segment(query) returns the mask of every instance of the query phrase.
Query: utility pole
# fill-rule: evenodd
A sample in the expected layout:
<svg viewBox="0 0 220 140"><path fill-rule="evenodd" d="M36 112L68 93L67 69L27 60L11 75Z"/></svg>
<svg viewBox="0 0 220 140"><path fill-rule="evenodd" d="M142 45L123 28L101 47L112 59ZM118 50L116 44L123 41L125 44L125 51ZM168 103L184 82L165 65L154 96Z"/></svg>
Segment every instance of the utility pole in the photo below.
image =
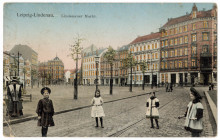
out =
<svg viewBox="0 0 220 140"><path fill-rule="evenodd" d="M152 51L150 51L151 57L151 67L152 79L151 89L153 89L153 72L152 59Z"/></svg>
<svg viewBox="0 0 220 140"><path fill-rule="evenodd" d="M18 77L19 75L19 55L20 55L18 50Z"/></svg>

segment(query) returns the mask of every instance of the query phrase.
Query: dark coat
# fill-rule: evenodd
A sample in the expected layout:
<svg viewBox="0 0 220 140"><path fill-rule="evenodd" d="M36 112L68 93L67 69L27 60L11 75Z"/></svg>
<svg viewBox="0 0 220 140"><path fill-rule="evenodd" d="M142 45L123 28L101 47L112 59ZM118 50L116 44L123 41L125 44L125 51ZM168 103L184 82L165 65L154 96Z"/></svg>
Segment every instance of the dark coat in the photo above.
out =
<svg viewBox="0 0 220 140"><path fill-rule="evenodd" d="M36 112L38 115L39 116L41 116L41 119L38 120L38 126L46 126L48 127L53 126L55 125L53 119L54 112L54 108L53 105L52 100L44 98L44 99L39 100L37 107Z"/></svg>

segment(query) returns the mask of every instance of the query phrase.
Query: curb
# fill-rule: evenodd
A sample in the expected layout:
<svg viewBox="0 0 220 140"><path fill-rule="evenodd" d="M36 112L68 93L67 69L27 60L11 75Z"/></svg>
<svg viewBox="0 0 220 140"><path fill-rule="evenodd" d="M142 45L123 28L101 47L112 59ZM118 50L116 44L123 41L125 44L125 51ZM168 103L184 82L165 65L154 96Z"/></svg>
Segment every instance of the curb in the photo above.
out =
<svg viewBox="0 0 220 140"><path fill-rule="evenodd" d="M32 116L28 117L24 117L26 118L12 120L6 121L3 122L3 127L9 125L20 123L32 120L36 120L38 116ZM86 105L88 106L83 106L70 109L59 111L54 113L54 115L56 115L69 112L78 110L90 107L93 105ZM150 93L142 93L144 94L140 94L128 97L117 99L104 102L105 103L109 103L122 100L136 97L146 95Z"/></svg>
<svg viewBox="0 0 220 140"><path fill-rule="evenodd" d="M209 105L211 109L211 111L214 117L216 123L217 125L217 109L216 105L215 105L207 91L205 91L205 95L209 104Z"/></svg>

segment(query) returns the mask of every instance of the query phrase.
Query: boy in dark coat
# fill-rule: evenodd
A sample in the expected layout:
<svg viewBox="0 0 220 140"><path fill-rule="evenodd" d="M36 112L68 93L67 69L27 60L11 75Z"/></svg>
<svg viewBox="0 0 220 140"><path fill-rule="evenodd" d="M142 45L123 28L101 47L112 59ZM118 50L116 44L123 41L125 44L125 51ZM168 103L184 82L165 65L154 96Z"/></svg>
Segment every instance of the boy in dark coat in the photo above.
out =
<svg viewBox="0 0 220 140"><path fill-rule="evenodd" d="M55 125L53 119L54 112L54 108L53 105L52 100L49 99L49 95L51 92L50 88L46 87L45 87L41 89L41 93L44 97L44 98L39 100L37 107L36 112L38 115L38 126L42 126L42 137L47 137L48 126L49 127L53 126Z"/></svg>

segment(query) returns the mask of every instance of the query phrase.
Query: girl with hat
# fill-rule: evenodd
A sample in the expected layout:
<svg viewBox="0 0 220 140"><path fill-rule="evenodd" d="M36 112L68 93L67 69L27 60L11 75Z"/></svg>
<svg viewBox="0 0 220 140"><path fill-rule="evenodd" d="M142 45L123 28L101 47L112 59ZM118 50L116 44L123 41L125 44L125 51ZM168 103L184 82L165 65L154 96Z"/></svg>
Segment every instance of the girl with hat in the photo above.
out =
<svg viewBox="0 0 220 140"><path fill-rule="evenodd" d="M202 121L203 115L203 108L204 110L202 103L200 101L202 98L199 93L195 88L191 87L190 90L190 97L192 101L190 101L187 107L187 109L185 113L185 115L177 117L179 118L179 119L183 117L187 117L186 118L184 126L186 130L191 132L193 138L194 137L199 137L201 132L203 131L203 125Z"/></svg>
<svg viewBox="0 0 220 140"><path fill-rule="evenodd" d="M148 99L146 105L147 109L146 114L146 118L150 118L151 122L151 128L154 128L153 120L154 118L157 126L156 128L159 129L158 118L159 120L159 113L158 109L159 105L159 101L155 95L155 91L152 91L151 93L151 97Z"/></svg>
<svg viewBox="0 0 220 140"><path fill-rule="evenodd" d="M42 94L44 98L39 100L37 107L36 112L38 115L38 126L41 126L42 128L42 137L47 137L47 136L48 127L54 126L53 116L54 114L54 109L53 104L51 99L49 99L49 96L51 92L51 89L47 87L45 87L41 89L41 94Z"/></svg>
<svg viewBox="0 0 220 140"><path fill-rule="evenodd" d="M105 116L104 111L102 106L104 102L103 101L103 100L100 95L100 91L99 89L95 91L95 96L93 98L91 102L93 106L92 105L91 113L91 117L95 118L96 122L96 127L100 126L98 124L98 118L100 118L101 126L103 128L104 128L103 123L103 117Z"/></svg>

